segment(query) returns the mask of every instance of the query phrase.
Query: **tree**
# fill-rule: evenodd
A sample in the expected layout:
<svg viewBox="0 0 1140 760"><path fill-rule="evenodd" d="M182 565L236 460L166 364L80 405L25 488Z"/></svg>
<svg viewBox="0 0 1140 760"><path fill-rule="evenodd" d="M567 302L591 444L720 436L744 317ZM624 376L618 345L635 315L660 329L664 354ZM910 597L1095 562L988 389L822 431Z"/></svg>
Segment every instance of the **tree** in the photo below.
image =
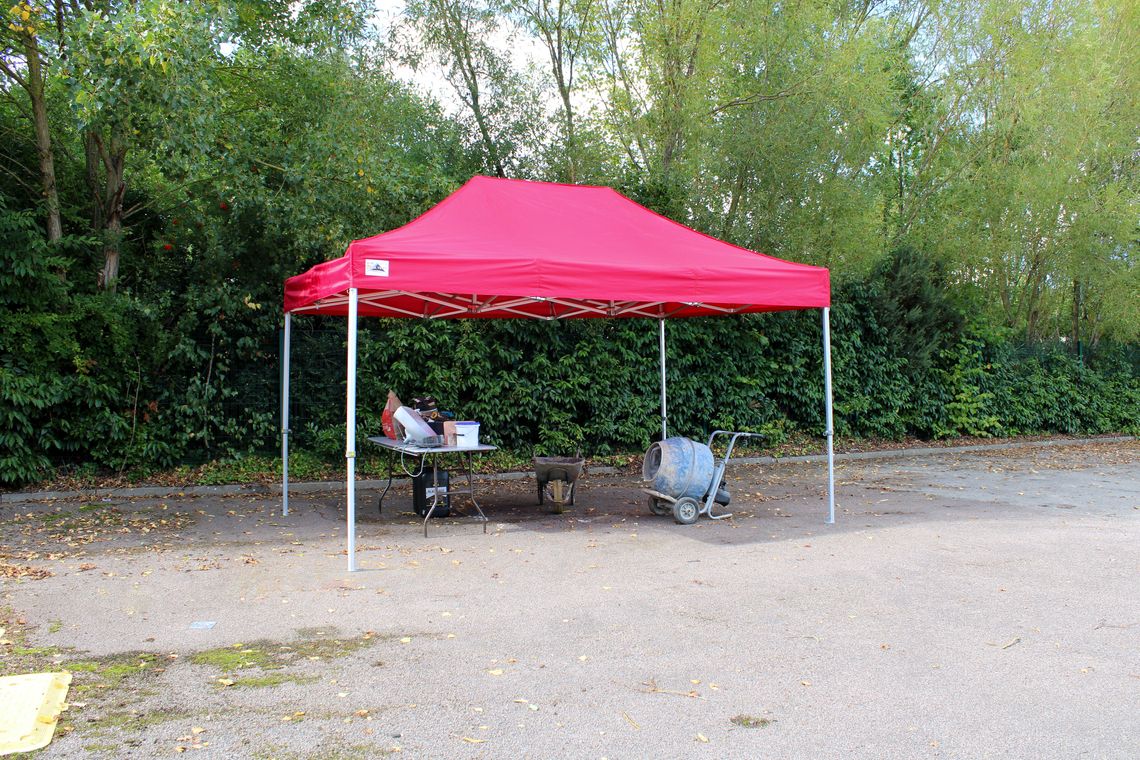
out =
<svg viewBox="0 0 1140 760"><path fill-rule="evenodd" d="M493 7L475 0L410 0L406 11L410 27L419 38L405 53L405 60L414 67L422 65L425 59L437 61L445 66L449 83L475 122L475 129L486 156L489 168L496 176L505 177L520 161L518 137L526 134L529 126L537 123L541 100L523 76L513 70L506 54L496 49L492 40L509 36L511 31L496 14Z"/></svg>
<svg viewBox="0 0 1140 760"><path fill-rule="evenodd" d="M51 64L41 35L45 29L50 30L52 20L44 8L35 6L26 0L20 0L8 10L4 25L0 32L0 72L26 92L29 104L28 110L33 129L38 159L40 186L46 214L46 229L49 242L58 242L63 234L58 191L56 185L55 159L48 113L46 93L46 70ZM57 3L56 20L62 20L63 8Z"/></svg>
<svg viewBox="0 0 1140 760"><path fill-rule="evenodd" d="M102 221L104 260L98 283L105 289L114 289L118 280L125 222L142 207L126 207L128 153L142 144L153 150L167 151L176 162L196 152L207 152L211 146L211 130L216 126L213 77L218 51L213 22L192 5L160 0L147 0L108 11L83 9L74 17L70 31L70 51L65 64L73 105L86 141L87 176L91 182L102 174L102 206L95 218Z"/></svg>
<svg viewBox="0 0 1140 760"><path fill-rule="evenodd" d="M1120 282L1134 281L1136 212L1135 125L1140 119L1135 93L1138 77L1136 58L1124 52L1136 44L1136 9L1129 4L1023 3L990 1L944 5L932 19L948 49L940 65L945 84L935 91L942 122L938 151L928 151L917 168L913 206L904 214L902 234L917 245L955 260L960 280L978 284L989 294L999 320L1032 341L1067 333L1078 293L1084 308L1104 309L1104 314L1122 315ZM1136 335L1136 320L1114 318L1108 329Z"/></svg>
<svg viewBox="0 0 1140 760"><path fill-rule="evenodd" d="M566 179L571 183L577 182L580 149L573 102L577 66L589 48L595 35L596 11L600 0L506 0L504 7L534 34L540 38L549 56L551 71L560 101L563 142L560 151L564 154Z"/></svg>

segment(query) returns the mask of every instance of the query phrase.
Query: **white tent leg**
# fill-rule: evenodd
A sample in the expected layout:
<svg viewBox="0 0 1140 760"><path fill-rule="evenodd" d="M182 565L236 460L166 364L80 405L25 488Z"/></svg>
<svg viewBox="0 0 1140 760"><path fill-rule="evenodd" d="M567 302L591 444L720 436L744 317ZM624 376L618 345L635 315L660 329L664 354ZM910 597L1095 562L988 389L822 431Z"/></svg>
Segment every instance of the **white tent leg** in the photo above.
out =
<svg viewBox="0 0 1140 760"><path fill-rule="evenodd" d="M356 523L355 508L356 387L357 356L358 289L350 287L349 294L348 325L346 415L346 453L347 473L346 478L347 566L349 573L356 570L355 555Z"/></svg>
<svg viewBox="0 0 1140 760"><path fill-rule="evenodd" d="M828 466L828 505L829 509L827 523L832 525L835 521L835 488L833 436L834 438L832 387L831 356L831 348L829 318L829 308L825 307L822 311L822 320L824 359L825 391L825 417Z"/></svg>
<svg viewBox="0 0 1140 760"><path fill-rule="evenodd" d="M284 330L282 356L281 405L282 453L282 515L287 517L289 513L288 468L289 463L288 452L290 391L291 314L286 312L284 318Z"/></svg>
<svg viewBox="0 0 1140 760"><path fill-rule="evenodd" d="M666 351L665 320L660 318L659 323L660 376L661 374L661 418L662 440L667 439L667 412L666 369Z"/></svg>

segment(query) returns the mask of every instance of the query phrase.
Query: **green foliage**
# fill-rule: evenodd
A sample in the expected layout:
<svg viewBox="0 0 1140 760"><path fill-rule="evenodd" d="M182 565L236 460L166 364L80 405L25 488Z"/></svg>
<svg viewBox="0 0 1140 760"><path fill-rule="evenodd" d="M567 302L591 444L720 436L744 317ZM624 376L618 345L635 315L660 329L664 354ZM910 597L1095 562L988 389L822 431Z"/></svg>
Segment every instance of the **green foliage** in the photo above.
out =
<svg viewBox="0 0 1140 760"><path fill-rule="evenodd" d="M372 25L373 4L360 1L145 2L58 6L36 23L65 238L52 248L44 243L40 159L16 65L0 105L0 445L0 484L30 483L60 464L86 475L220 462L197 477L222 481L261 470L278 444L280 301L283 279L342 253L349 241L405 224L479 171L612 185L660 213L746 247L832 268L836 428L843 435L891 438L1137 430L1137 156L1137 4L963 0L920 8L904 3L865 9L852 4L623 0L553 6L528 0L415 0L386 45ZM360 339L360 436L376 433L388 388L408 398L428 392L461 416L482 420L486 439L539 453L606 455L643 448L659 433L657 323L642 320L529 322L363 320ZM669 321L669 431L701 438L714 428L744 429L797 439L823 431L823 385L817 312ZM344 320L297 317L293 358L295 474L314 475L343 458ZM122 255L118 293L94 292L107 245ZM8 30L4 50L21 60L25 31ZM521 68L515 51L537 41L544 55ZM414 84L392 74L404 63L420 67ZM434 93L422 84L434 75L453 89Z"/></svg>
<svg viewBox="0 0 1140 760"><path fill-rule="evenodd" d="M906 362L904 370L909 376L918 377L930 369L936 356L951 345L958 338L965 319L958 290L952 287L946 268L940 263L907 245L895 250L876 267L871 276L873 291L869 305L874 314L874 321L886 330L885 339Z"/></svg>
<svg viewBox="0 0 1140 760"><path fill-rule="evenodd" d="M935 427L936 437L943 437L963 434L972 436L989 437L1000 426L999 420L992 407L994 393L983 389L988 383L992 366L983 362L980 341L966 339L950 350L943 351L942 356L949 368L940 371L943 386L950 398L946 405L947 421Z"/></svg>
<svg viewBox="0 0 1140 760"><path fill-rule="evenodd" d="M109 355L96 351L95 337L104 333L123 340L122 326L114 313L115 305L103 299L73 296L63 273L69 262L68 254L84 242L69 238L53 249L45 243L31 214L8 210L5 200L0 196L0 437L0 482L22 482L40 477L56 456L69 452L94 453L113 449L126 433L124 421L113 411L119 399L115 379L123 354Z"/></svg>
<svg viewBox="0 0 1140 760"><path fill-rule="evenodd" d="M993 408L1000 410L1001 432L1012 435L1057 432L1073 434L1123 431L1135 433L1140 419L1140 386L1136 379L1135 356L1130 363L1125 347L1105 346L1088 365L1076 360L1071 353L1052 345L1029 351L1005 344L991 348L994 359Z"/></svg>

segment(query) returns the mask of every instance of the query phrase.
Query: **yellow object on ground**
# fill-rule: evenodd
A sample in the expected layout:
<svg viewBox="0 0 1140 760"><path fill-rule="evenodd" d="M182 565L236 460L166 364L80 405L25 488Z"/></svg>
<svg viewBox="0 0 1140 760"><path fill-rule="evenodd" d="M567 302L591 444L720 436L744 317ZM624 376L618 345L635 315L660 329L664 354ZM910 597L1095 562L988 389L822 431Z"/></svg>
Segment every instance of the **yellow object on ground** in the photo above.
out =
<svg viewBox="0 0 1140 760"><path fill-rule="evenodd" d="M46 746L52 739L59 716L66 707L65 700L72 677L70 673L39 673L13 676L0 677L0 755L31 751Z"/></svg>

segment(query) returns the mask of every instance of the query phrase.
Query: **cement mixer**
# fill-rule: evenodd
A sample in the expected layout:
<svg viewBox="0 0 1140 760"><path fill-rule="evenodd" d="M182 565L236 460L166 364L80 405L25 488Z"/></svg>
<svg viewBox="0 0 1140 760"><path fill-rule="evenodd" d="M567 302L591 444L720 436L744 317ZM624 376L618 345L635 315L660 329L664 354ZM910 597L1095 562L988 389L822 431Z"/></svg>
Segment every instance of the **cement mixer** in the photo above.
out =
<svg viewBox="0 0 1140 760"><path fill-rule="evenodd" d="M760 434L717 430L712 433L706 445L681 437L672 437L653 444L645 455L642 474L650 486L641 490L649 496L649 510L656 515L672 514L678 524L693 524L702 513L715 520L730 517L731 513L714 514L715 505L728 506L731 496L723 485L725 467L739 438L765 438ZM724 459L716 460L711 448L716 438L721 435L730 437Z"/></svg>

